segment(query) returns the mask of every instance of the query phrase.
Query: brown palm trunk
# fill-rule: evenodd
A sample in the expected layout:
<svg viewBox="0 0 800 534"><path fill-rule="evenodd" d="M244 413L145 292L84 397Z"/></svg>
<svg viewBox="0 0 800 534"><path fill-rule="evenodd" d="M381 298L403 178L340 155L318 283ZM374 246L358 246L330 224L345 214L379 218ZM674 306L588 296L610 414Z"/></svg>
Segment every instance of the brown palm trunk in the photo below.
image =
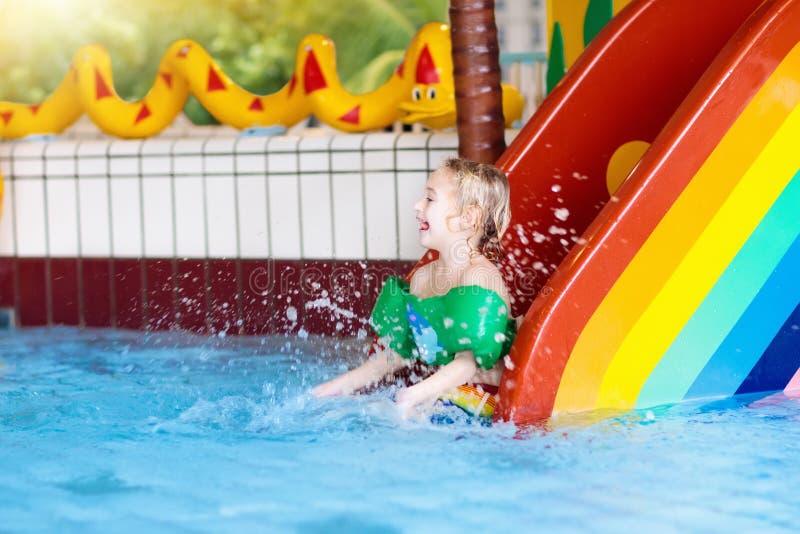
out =
<svg viewBox="0 0 800 534"><path fill-rule="evenodd" d="M505 149L498 42L494 14L494 0L450 0L450 18L459 146L459 156L483 163L494 163Z"/></svg>

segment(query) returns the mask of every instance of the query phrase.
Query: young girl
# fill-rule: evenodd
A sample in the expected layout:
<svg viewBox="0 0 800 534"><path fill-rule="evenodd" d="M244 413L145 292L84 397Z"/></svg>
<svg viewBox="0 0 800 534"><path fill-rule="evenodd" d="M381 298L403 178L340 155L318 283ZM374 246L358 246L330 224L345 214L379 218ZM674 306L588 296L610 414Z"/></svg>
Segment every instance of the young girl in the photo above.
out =
<svg viewBox="0 0 800 534"><path fill-rule="evenodd" d="M502 171L492 166L454 158L446 161L429 177L422 197L414 206L419 227L420 245L437 252L439 258L414 271L409 285L394 276L387 280L374 308L370 321L384 349L360 366L313 389L311 393L318 397L348 394L377 382L417 359L436 368L436 372L419 383L400 390L396 396L396 402L404 419L441 399L451 402L476 415L491 416L494 406L493 392L500 383L504 356L508 351L514 332L507 289L495 264L503 256L500 240L510 221L508 181Z"/></svg>

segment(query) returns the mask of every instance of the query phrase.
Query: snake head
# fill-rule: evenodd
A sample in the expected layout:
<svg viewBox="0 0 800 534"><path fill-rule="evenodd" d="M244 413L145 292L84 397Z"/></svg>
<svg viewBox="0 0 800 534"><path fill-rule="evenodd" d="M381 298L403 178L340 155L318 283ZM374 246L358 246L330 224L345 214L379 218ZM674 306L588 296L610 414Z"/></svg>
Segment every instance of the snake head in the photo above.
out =
<svg viewBox="0 0 800 534"><path fill-rule="evenodd" d="M432 129L442 129L454 126L456 121L456 112L454 90L449 90L442 84L415 84L411 91L411 99L398 104L399 109L406 114L400 120L407 124L419 122Z"/></svg>

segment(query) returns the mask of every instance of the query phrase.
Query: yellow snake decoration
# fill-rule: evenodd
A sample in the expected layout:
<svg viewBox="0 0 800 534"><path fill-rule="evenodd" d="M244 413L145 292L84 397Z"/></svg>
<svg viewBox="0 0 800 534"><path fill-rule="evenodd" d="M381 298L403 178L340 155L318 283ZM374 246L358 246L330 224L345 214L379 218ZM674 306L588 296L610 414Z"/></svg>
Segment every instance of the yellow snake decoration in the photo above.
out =
<svg viewBox="0 0 800 534"><path fill-rule="evenodd" d="M220 123L239 129L279 125L290 127L312 114L330 127L349 132L358 132L384 128L399 120L406 122L420 122L435 130L455 125L455 103L449 27L441 23L428 23L417 32L406 51L403 61L387 82L373 92L353 95L342 86L336 68L335 48L331 39L319 34L308 35L298 44L294 75L278 92L266 95L258 95L242 89L224 73L206 50L196 42L186 39L177 41L168 48L159 65L157 76L150 90L142 100L134 102L123 101L114 89L110 57L105 49L96 45L82 46L76 53L69 71L56 89L43 103L32 105L0 101L0 138L11 139L36 134L60 133L85 113L104 133L121 138L143 138L156 135L169 125L183 109L190 91ZM505 119L508 126L521 117L523 98L515 88L503 84L503 103Z"/></svg>

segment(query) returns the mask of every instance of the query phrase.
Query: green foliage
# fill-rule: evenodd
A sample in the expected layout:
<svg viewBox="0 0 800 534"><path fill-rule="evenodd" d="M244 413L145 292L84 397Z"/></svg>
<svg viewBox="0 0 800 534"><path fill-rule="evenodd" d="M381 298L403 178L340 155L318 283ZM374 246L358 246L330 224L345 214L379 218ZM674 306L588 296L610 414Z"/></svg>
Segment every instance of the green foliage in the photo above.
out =
<svg viewBox="0 0 800 534"><path fill-rule="evenodd" d="M159 62L170 43L181 38L192 38L205 47L237 84L253 92L264 94L277 91L292 75L297 44L305 34L322 33L332 38L337 47L338 72L349 89L359 92L372 90L388 78L416 30L427 21L446 20L448 0L138 0L134 2L127 0L0 0L0 99L28 103L40 102L55 89L66 73L75 51L82 45L92 43L104 45L111 54L115 89L125 99L141 99L153 84ZM193 120L208 123L208 116L196 101L190 101L186 110Z"/></svg>

